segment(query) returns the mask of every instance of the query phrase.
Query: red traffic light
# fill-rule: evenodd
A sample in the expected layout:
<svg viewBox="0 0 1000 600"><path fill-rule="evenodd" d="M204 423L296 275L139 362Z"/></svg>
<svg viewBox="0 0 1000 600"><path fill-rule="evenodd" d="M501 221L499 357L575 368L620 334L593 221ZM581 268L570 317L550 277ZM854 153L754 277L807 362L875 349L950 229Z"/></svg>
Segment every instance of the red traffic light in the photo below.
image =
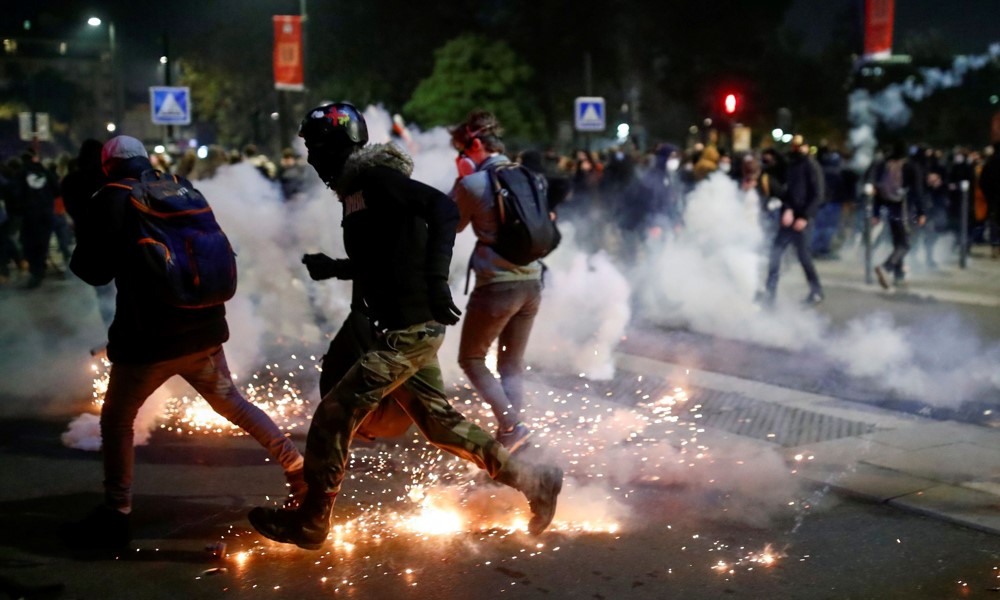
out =
<svg viewBox="0 0 1000 600"><path fill-rule="evenodd" d="M730 93L725 96L724 101L724 109L726 113L731 115L735 113L737 108L737 98L735 94Z"/></svg>

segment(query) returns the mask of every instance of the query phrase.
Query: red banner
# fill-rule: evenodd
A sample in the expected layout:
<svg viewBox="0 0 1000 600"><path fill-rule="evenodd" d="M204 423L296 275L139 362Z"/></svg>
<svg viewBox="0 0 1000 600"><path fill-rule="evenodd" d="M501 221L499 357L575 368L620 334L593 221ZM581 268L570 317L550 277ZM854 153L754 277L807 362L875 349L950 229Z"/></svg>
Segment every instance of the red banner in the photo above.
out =
<svg viewBox="0 0 1000 600"><path fill-rule="evenodd" d="M302 91L304 87L302 30L300 16L289 16L275 15L273 19L274 25L274 41L273 60L275 83L275 89L282 90Z"/></svg>
<svg viewBox="0 0 1000 600"><path fill-rule="evenodd" d="M887 58L891 55L894 14L894 0L866 0L865 23L864 54L866 58Z"/></svg>

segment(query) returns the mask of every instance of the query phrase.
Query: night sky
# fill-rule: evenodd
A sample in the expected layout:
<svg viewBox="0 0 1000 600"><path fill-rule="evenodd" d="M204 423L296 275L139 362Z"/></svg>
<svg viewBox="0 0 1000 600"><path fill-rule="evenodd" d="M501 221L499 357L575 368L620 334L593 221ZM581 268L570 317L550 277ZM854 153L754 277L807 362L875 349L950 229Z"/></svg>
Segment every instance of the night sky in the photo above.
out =
<svg viewBox="0 0 1000 600"><path fill-rule="evenodd" d="M8 2L0 15L0 33L16 32L23 18L35 16L39 6L53 7L60 18L82 22L91 14L115 20L120 54L125 57L130 89L141 90L150 85L162 84L162 70L158 70L158 59L163 53L163 31L169 31L171 52L174 57L197 51L201 44L210 44L215 31L239 27L243 33L239 43L265 45L269 54L272 41L270 16L274 14L298 14L300 0L173 0L155 5L133 0L35 0ZM942 37L959 53L984 54L991 42L1000 42L1000 0L896 0L895 41L911 36L935 33ZM804 52L817 52L830 40L834 18L857 0L796 0L786 16L786 25L800 34ZM336 3L329 0L307 0L309 13L324 10L336 10ZM88 35L97 34L82 25L81 32Z"/></svg>

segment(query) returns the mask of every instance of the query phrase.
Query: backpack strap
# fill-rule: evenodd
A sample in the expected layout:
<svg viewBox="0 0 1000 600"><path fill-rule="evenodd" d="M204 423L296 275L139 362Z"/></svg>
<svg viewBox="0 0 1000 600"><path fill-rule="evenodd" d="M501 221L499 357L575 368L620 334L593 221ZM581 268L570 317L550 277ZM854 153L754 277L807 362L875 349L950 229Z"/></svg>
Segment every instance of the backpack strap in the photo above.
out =
<svg viewBox="0 0 1000 600"><path fill-rule="evenodd" d="M492 188L494 192L496 205L498 210L498 223L502 224L506 222L505 206L503 200L502 187L496 172L498 168L494 166L486 169L490 182Z"/></svg>

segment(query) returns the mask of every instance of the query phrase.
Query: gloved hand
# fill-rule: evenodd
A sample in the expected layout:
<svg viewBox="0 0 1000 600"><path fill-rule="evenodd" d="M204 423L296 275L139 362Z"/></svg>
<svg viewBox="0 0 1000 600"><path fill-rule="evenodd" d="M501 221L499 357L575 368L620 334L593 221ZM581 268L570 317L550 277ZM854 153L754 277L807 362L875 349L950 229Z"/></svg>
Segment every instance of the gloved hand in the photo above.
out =
<svg viewBox="0 0 1000 600"><path fill-rule="evenodd" d="M436 321L445 325L453 325L457 323L462 313L454 303L451 296L451 292L446 281L440 280L430 283L429 290L429 296L430 308L432 315Z"/></svg>
<svg viewBox="0 0 1000 600"><path fill-rule="evenodd" d="M305 254L302 258L302 263L305 264L311 278L316 281L334 278L345 280L352 279L350 259L333 259L322 253L315 254Z"/></svg>

